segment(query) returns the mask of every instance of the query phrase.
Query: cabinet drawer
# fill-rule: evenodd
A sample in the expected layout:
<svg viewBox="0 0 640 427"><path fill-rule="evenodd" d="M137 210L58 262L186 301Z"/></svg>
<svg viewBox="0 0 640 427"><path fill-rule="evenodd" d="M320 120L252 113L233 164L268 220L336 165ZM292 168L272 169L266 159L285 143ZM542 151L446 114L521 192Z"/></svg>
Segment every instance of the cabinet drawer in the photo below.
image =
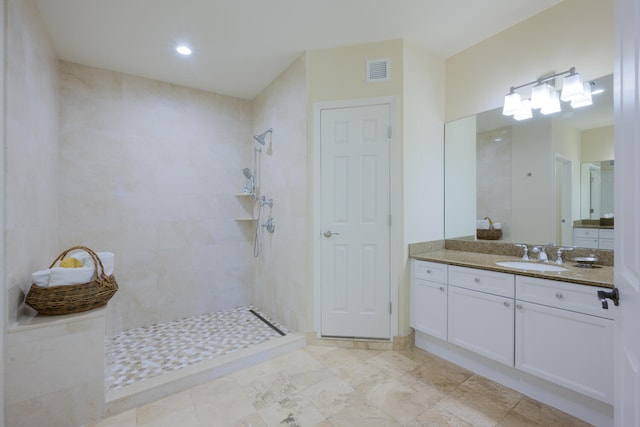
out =
<svg viewBox="0 0 640 427"><path fill-rule="evenodd" d="M592 239L580 238L576 237L573 241L573 245L582 248L598 249L598 239Z"/></svg>
<svg viewBox="0 0 640 427"><path fill-rule="evenodd" d="M426 280L439 283L447 284L447 264L443 264L424 261L417 260L413 260L413 273L415 278Z"/></svg>
<svg viewBox="0 0 640 427"><path fill-rule="evenodd" d="M574 237L577 238L593 238L597 239L598 237L598 231L600 231L596 228L575 228L574 231Z"/></svg>
<svg viewBox="0 0 640 427"><path fill-rule="evenodd" d="M606 318L613 319L615 311L615 307L611 301L609 301L609 309L603 309L597 295L598 290L610 291L610 289L600 288L592 286L575 284L544 279L535 278L523 276L516 276L516 299L540 304L572 311Z"/></svg>
<svg viewBox="0 0 640 427"><path fill-rule="evenodd" d="M614 239L614 230L612 229L600 229L598 234L600 239Z"/></svg>
<svg viewBox="0 0 640 427"><path fill-rule="evenodd" d="M583 248L590 248L597 249L599 244L599 239L597 238L576 238L578 237L574 238L574 246L580 247Z"/></svg>
<svg viewBox="0 0 640 427"><path fill-rule="evenodd" d="M471 268L452 266L449 272L449 284L456 286L502 296L513 298L515 293L514 290L514 275L510 274Z"/></svg>

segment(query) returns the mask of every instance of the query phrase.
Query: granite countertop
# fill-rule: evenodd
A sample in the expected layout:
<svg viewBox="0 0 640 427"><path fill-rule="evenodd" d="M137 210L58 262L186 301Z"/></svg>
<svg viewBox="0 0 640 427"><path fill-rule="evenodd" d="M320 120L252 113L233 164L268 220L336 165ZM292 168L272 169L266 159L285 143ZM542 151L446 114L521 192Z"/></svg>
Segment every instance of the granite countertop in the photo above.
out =
<svg viewBox="0 0 640 427"><path fill-rule="evenodd" d="M568 271L554 272L544 272L515 269L496 265L497 261L522 261L521 257L496 254L490 254L448 249L419 252L411 254L411 258L421 260L460 266L514 274L519 275L594 286L609 288L614 288L614 267L597 265L591 268L577 267L574 262L569 261L561 265Z"/></svg>

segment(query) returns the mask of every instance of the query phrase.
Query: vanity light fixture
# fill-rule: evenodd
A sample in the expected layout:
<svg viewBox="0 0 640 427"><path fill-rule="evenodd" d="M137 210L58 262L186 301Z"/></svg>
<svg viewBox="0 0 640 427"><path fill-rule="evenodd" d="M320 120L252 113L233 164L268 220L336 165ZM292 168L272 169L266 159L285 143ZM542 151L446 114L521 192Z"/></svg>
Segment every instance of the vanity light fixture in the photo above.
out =
<svg viewBox="0 0 640 427"><path fill-rule="evenodd" d="M512 86L504 100L503 115L512 116L517 120L523 120L533 117L532 109L540 110L541 114L547 115L562 111L560 100L571 104L572 109L592 105L591 82L583 83L581 75L575 71L575 66L568 70L541 77L536 80L517 86ZM520 94L516 90L532 86L530 99L522 99ZM560 95L554 86L555 78L564 76L562 88Z"/></svg>

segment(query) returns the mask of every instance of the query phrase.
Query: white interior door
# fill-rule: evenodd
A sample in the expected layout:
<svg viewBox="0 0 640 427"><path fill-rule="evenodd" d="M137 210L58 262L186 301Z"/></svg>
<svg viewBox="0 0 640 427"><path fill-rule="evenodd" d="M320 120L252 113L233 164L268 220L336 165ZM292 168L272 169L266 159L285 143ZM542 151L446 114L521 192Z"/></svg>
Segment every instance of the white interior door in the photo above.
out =
<svg viewBox="0 0 640 427"><path fill-rule="evenodd" d="M619 317L616 324L614 369L615 373L615 426L620 427L640 427L640 228L640 154L640 83L638 79L640 72L640 25L640 0L616 0L616 57L614 73L615 87L614 105L615 117L615 214L616 218L615 255L615 281L620 293Z"/></svg>
<svg viewBox="0 0 640 427"><path fill-rule="evenodd" d="M321 241L320 256L321 316L320 335L328 336L390 339L390 184L390 104L321 110L320 118L320 225Z"/></svg>
<svg viewBox="0 0 640 427"><path fill-rule="evenodd" d="M572 212L571 208L572 200L572 161L556 154L555 178L556 176L556 235L555 240L558 245L571 245L573 240L573 233Z"/></svg>

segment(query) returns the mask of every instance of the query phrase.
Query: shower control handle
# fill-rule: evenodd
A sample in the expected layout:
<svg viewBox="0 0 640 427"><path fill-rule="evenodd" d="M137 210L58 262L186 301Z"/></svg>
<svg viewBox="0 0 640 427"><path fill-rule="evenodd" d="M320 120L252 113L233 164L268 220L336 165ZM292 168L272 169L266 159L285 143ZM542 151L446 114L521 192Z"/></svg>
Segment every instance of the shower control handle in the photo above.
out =
<svg viewBox="0 0 640 427"><path fill-rule="evenodd" d="M338 235L341 233L333 232L330 230L328 230L323 233L324 237L329 238L333 236L334 235Z"/></svg>

